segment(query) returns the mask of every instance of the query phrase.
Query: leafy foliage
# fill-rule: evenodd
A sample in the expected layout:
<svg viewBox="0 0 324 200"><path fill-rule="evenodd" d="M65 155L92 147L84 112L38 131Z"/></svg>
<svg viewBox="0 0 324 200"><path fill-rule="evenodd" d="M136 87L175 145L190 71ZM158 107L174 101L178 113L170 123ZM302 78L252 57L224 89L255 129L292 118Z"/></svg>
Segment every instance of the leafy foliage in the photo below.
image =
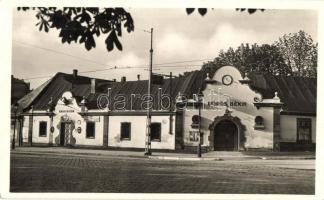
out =
<svg viewBox="0 0 324 200"><path fill-rule="evenodd" d="M236 12L237 11L243 12L246 11L250 14L252 14L259 10L259 11L263 11L262 12L266 9L260 9L244 8L236 8ZM207 12L207 8L199 8L197 9L199 14L202 16L204 16ZM186 11L188 15L192 14L195 10L195 8L186 8Z"/></svg>
<svg viewBox="0 0 324 200"><path fill-rule="evenodd" d="M35 25L39 27L39 31L43 31L48 32L51 27L60 30L59 36L61 39L62 43L66 43L70 44L72 42L83 44L88 51L96 47L95 37L98 37L102 34L108 34L105 43L108 51L112 51L115 46L118 50L122 50L122 45L119 40L122 35L122 27L124 27L129 33L134 31L134 23L131 15L122 8L105 8L101 9L92 7L65 7L61 9L54 7L45 8L43 7L32 8L26 7L19 7L18 10L26 11L32 9L37 11L36 18L40 21Z"/></svg>
<svg viewBox="0 0 324 200"><path fill-rule="evenodd" d="M66 43L70 44L71 42L83 44L86 49L89 50L96 47L95 37L98 37L102 34L107 34L105 42L108 51L112 51L115 47L119 50L123 49L122 45L119 39L122 35L122 27L124 27L129 33L134 31L134 22L130 14L122 8L104 8L100 9L96 7L65 7L61 8L51 7L18 7L18 10L26 11L31 9L37 11L36 18L39 20L37 24L39 31L43 31L48 32L52 28L60 30L59 36L61 39L62 43ZM197 8L198 13L202 16L207 14L207 8ZM186 11L189 16L191 14L197 9L193 8L187 8ZM264 9L247 9L250 15L258 10L264 11ZM242 12L247 10L245 8L235 9Z"/></svg>
<svg viewBox="0 0 324 200"><path fill-rule="evenodd" d="M258 10L262 12L264 12L265 9L259 9L245 8L236 8L236 12L237 11L243 12L246 11L250 14L252 14L256 12Z"/></svg>
<svg viewBox="0 0 324 200"><path fill-rule="evenodd" d="M301 31L297 33L285 35L272 45L264 44L260 45L254 44L251 46L248 44L242 44L234 50L231 46L227 51L221 50L220 52L213 62L206 63L202 68L204 70L211 73L221 66L230 65L236 66L243 72L257 72L265 74L267 73L275 75L282 75L289 76L287 75L297 76L316 77L317 57L317 45L313 44L311 37L304 32Z"/></svg>
<svg viewBox="0 0 324 200"><path fill-rule="evenodd" d="M249 44L243 44L234 50L231 46L227 51L221 50L218 56L213 61L212 65L202 66L208 71L212 71L222 66L228 65L232 65L238 67L241 71L246 72L253 72L270 73L276 75L286 75L292 72L291 71L284 61L283 57L280 55L279 50L275 45L264 44L260 46L254 43L251 47Z"/></svg>
<svg viewBox="0 0 324 200"><path fill-rule="evenodd" d="M302 76L313 77L317 75L317 44L314 43L310 35L301 30L297 33L286 34L280 38L275 44L278 48L284 59L286 64L292 69L293 73L297 76Z"/></svg>

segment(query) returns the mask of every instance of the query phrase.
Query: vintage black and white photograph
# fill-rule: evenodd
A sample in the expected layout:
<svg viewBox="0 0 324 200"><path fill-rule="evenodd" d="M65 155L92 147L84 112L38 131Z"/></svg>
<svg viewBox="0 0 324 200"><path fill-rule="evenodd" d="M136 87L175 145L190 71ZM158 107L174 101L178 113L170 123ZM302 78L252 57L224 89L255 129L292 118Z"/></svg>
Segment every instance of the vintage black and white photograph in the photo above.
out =
<svg viewBox="0 0 324 200"><path fill-rule="evenodd" d="M253 194L315 195L315 174L317 121L318 11L314 9L245 8L181 7L170 8L110 7L35 7L17 6L12 9L11 93L10 138L10 170L9 193L132 193L157 194Z"/></svg>

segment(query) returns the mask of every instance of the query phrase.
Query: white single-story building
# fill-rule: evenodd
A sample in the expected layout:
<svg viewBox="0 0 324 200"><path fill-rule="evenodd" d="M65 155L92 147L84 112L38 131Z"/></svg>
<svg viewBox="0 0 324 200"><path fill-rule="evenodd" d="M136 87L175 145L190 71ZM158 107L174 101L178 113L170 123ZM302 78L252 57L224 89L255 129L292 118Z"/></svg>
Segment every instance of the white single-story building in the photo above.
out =
<svg viewBox="0 0 324 200"><path fill-rule="evenodd" d="M16 142L26 146L30 145L82 147L119 148L145 148L147 115L147 105L151 106L151 148L172 150L181 149L196 149L199 142L205 150L243 151L255 149L279 151L294 150L315 150L316 136L316 79L299 77L265 75L253 73L243 74L236 68L232 66L217 67L214 72L207 73L200 71L188 72L181 76L162 80L159 84L152 84L152 97L147 96L148 80L127 81L124 77L120 82L91 78L78 75L75 69L72 74L58 73L52 78L28 94L19 101L20 113L19 111Z"/></svg>

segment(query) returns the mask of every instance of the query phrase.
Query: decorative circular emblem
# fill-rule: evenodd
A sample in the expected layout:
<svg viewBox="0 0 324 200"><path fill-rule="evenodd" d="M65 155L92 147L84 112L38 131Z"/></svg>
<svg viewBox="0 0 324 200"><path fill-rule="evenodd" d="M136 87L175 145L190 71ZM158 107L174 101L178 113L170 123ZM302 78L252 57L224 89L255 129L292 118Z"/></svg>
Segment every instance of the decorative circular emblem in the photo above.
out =
<svg viewBox="0 0 324 200"><path fill-rule="evenodd" d="M80 134L82 131L81 127L78 127L77 130L78 133Z"/></svg>
<svg viewBox="0 0 324 200"><path fill-rule="evenodd" d="M199 115L193 115L192 118L192 122L195 124L199 124L200 120L200 119Z"/></svg>
<svg viewBox="0 0 324 200"><path fill-rule="evenodd" d="M254 97L254 102L261 102L261 99L258 97Z"/></svg>
<svg viewBox="0 0 324 200"><path fill-rule="evenodd" d="M224 75L222 78L222 82L223 84L228 86L232 84L233 82L233 77L230 75Z"/></svg>
<svg viewBox="0 0 324 200"><path fill-rule="evenodd" d="M53 126L50 128L50 132L53 133L55 129Z"/></svg>

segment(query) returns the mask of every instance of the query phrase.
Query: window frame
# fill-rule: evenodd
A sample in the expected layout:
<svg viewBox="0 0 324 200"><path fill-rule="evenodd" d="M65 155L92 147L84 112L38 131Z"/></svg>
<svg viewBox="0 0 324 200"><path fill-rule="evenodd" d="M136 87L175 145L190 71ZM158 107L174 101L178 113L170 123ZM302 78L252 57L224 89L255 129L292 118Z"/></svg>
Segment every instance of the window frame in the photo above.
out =
<svg viewBox="0 0 324 200"><path fill-rule="evenodd" d="M96 123L92 121L88 121L87 123L86 121L86 135L85 135L87 139L95 139L95 134L96 136L95 132L96 128ZM88 124L93 124L93 136L88 136Z"/></svg>
<svg viewBox="0 0 324 200"><path fill-rule="evenodd" d="M131 122L121 122L120 125L120 140L124 140L122 141L127 140L125 141L130 140L131 140L131 132L132 134L131 127ZM124 139L122 132L123 134L123 124L128 124L129 126L129 130L128 128L129 132L128 134L129 136L130 137L125 137Z"/></svg>
<svg viewBox="0 0 324 200"><path fill-rule="evenodd" d="M265 129L265 125L264 118L261 116L259 115L255 117L254 120L254 129L257 130L263 130Z"/></svg>
<svg viewBox="0 0 324 200"><path fill-rule="evenodd" d="M152 124L151 122L150 131L150 140L154 142L161 142L162 132L162 123L158 122L153 122ZM152 125L154 125L157 124L160 126L159 136L160 137L156 139L152 139Z"/></svg>
<svg viewBox="0 0 324 200"><path fill-rule="evenodd" d="M296 142L299 143L306 143L304 144L312 143L312 119L310 118L297 118L296 121ZM305 122L309 123L309 135L308 140L302 140L298 137L300 137L299 132L300 125L303 121L305 124Z"/></svg>
<svg viewBox="0 0 324 200"><path fill-rule="evenodd" d="M47 121L39 121L39 137L47 137ZM45 124L45 134L41 134L41 124Z"/></svg>

